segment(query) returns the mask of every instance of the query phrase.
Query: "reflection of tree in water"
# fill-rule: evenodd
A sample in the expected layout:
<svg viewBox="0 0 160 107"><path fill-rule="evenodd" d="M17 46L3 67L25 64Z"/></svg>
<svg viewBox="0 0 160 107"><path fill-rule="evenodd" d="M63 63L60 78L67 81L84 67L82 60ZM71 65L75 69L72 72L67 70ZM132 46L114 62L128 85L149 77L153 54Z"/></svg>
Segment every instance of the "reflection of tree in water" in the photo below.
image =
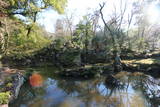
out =
<svg viewBox="0 0 160 107"><path fill-rule="evenodd" d="M126 90L126 93L129 93L130 87L134 89L134 90L138 92L133 92L136 93L141 92L140 96L144 96L140 98L146 97L144 99L140 99L138 100L139 97L136 95L132 95L132 97L128 96L132 99L128 99L128 101L130 105L135 102L136 105L139 101L144 102L145 105L143 106L152 107L158 107L160 104L160 81L155 79L150 76L146 75L142 73L137 72L133 73L124 72L120 72L114 76L115 78L106 79L108 80L107 87L114 91L118 89L122 90L122 91ZM119 86L119 84L121 81L123 85L121 87L121 83ZM145 100L146 99L148 100Z"/></svg>
<svg viewBox="0 0 160 107"><path fill-rule="evenodd" d="M130 78L132 81L131 83L132 85L135 90L139 90L143 93L146 98L150 103L150 104L152 107L156 107L160 106L160 80L157 80L151 77L152 76L145 75L141 73L134 73L134 74L130 76Z"/></svg>
<svg viewBox="0 0 160 107"><path fill-rule="evenodd" d="M111 96L113 92L118 90L119 91L126 89L125 88L125 83L122 82L114 77L115 76L110 75L108 76L107 76L105 80L105 84L106 88L110 89L110 93L109 96Z"/></svg>
<svg viewBox="0 0 160 107"><path fill-rule="evenodd" d="M107 96L108 98L109 100L109 98L114 96L117 100L114 104L115 104L114 107L126 107L131 106L130 101L129 97L130 98L127 88L128 90L128 86L127 83L122 80L126 78L120 78L119 79L119 75L116 75L112 76L114 75L110 75L108 76L107 76L105 80L105 84L106 88L107 88L111 91L110 92ZM122 76L124 77L124 75Z"/></svg>
<svg viewBox="0 0 160 107"><path fill-rule="evenodd" d="M159 104L160 106L160 82L149 76L145 75L141 73L135 73L121 72L113 76L108 76L105 81L106 88L110 89L110 96L117 96L118 99L119 97L120 102L119 106L121 106L126 107L127 105L130 106L135 105L143 107L158 107ZM130 93L130 90L132 89L136 90L136 92ZM143 94L138 94L138 92L140 92ZM141 97L144 96L145 96L145 98ZM134 107L136 106L132 106Z"/></svg>
<svg viewBox="0 0 160 107"><path fill-rule="evenodd" d="M63 90L71 96L81 100L81 101L86 107L99 106L104 107L109 106L109 107L111 106L116 107L117 102L119 102L120 101L116 97L109 95L112 93L112 89L114 89L115 88L108 89L108 87L105 87L104 82L103 83L104 79L105 78L98 78L98 79L86 81L71 81L63 80L63 81L61 80L57 82L59 88L63 89Z"/></svg>
<svg viewBox="0 0 160 107"><path fill-rule="evenodd" d="M148 76L144 75L139 76L139 74L137 73L132 73L122 72L115 75L111 75L106 77L107 78L98 78L93 80L83 81L75 81L61 80L57 82L59 88L63 89L64 91L74 98L79 99L80 99L81 103L82 103L87 107L97 106L106 107L150 107L148 103L139 92L144 92L143 94L146 95L145 92L150 89L150 87L146 87L147 86L145 85L149 85L153 83L149 83L150 79L148 81ZM136 93L133 89L137 90ZM154 105L152 106L156 107L158 106ZM139 88L141 87L145 87L145 88ZM152 100L151 103L152 105Z"/></svg>
<svg viewBox="0 0 160 107"><path fill-rule="evenodd" d="M62 91L64 91L68 94L72 94L76 92L76 91L79 92L81 91L79 86L77 86L75 81L59 80L57 82L57 86L62 89L64 90Z"/></svg>

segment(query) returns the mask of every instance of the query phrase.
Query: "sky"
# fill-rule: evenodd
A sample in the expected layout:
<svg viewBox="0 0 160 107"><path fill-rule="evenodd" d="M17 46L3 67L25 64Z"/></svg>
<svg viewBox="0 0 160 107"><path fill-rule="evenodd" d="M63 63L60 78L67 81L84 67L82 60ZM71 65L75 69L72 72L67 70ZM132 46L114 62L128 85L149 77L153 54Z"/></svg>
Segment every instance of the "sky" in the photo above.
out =
<svg viewBox="0 0 160 107"><path fill-rule="evenodd" d="M49 9L45 10L39 14L39 18L37 22L47 30L45 31L51 32L53 33L54 31L56 20L62 18L66 16L64 15L67 14L70 15L72 12L74 15L74 19L73 21L75 26L79 21L81 18L82 20L82 16L87 15L85 14L93 12L93 10L95 10L99 9L99 3L107 2L106 3L106 5L103 12L104 12L106 20L107 19L109 19L109 15L110 17L113 11L114 11L114 7L118 8L117 9L117 11L119 11L120 5L120 1L122 1L123 7L125 2L123 1L127 1L127 11L130 12L131 10L131 5L133 1L138 1L136 0L72 0L68 0L67 6L65 10L65 13L65 14L60 15L55 11L53 9ZM147 15L149 16L148 18L151 22L152 23L156 23L156 22L160 16L160 10L156 10L158 9L153 5L151 5L147 7L146 10L148 12ZM154 19L152 20L149 19ZM128 15L127 13L126 15Z"/></svg>
<svg viewBox="0 0 160 107"><path fill-rule="evenodd" d="M68 0L67 6L65 10L66 12L64 13L69 14L73 13L75 18L74 19L74 24L78 23L78 22L81 18L83 16L87 13L88 10L88 12L91 11L93 9L95 9L98 5L99 7L99 2L102 0ZM65 15L60 15L55 11L53 9L49 9L44 11L39 15L38 23L43 26L45 27L48 32L54 32L54 27L57 19L60 18L64 17L66 15L64 14Z"/></svg>
<svg viewBox="0 0 160 107"><path fill-rule="evenodd" d="M147 18L150 24L151 23L157 23L157 21L159 25L160 23L159 24L160 12L160 4L157 4L157 2L154 2L148 6L147 7L145 10L146 10L146 13L148 17ZM151 19L153 20L150 20Z"/></svg>

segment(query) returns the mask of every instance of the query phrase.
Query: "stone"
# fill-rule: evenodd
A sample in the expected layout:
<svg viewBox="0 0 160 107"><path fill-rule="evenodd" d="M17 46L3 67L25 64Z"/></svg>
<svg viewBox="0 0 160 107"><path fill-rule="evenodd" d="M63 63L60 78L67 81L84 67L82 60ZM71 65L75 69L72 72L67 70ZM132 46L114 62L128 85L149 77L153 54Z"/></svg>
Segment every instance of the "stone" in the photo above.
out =
<svg viewBox="0 0 160 107"><path fill-rule="evenodd" d="M23 74L22 76L19 72L18 74L14 75L13 77L14 83L13 81L14 86L13 95L13 99L16 99L18 96L21 85L22 86L24 82Z"/></svg>
<svg viewBox="0 0 160 107"><path fill-rule="evenodd" d="M23 84L24 82L24 78L22 72L22 71L15 69L11 69L7 67L5 68L0 68L0 86L2 86L2 89L1 87L0 92L4 92L8 91L12 94L11 95L9 99L10 103L11 102L16 99L19 93L20 88Z"/></svg>

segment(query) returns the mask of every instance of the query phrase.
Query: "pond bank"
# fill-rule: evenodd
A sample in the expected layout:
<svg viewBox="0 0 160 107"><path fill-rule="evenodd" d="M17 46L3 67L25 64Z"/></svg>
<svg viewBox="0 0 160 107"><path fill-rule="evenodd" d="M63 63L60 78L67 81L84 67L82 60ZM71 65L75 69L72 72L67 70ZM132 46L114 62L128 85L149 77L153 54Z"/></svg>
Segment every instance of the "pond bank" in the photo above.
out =
<svg viewBox="0 0 160 107"><path fill-rule="evenodd" d="M36 66L31 64L26 67L35 67L56 66L59 70L59 72L55 72L56 74L68 77L93 77L97 75L106 74L114 73L114 70L112 62L107 62L109 63L103 63L87 64L79 66L65 67L64 67L58 63L56 65L52 63L40 63ZM153 58L146 58L130 59L122 60L122 66L123 70L121 71L134 72L142 72L149 75L156 77L160 77L160 57L155 57ZM16 64L14 65L15 64L11 65L16 68ZM21 67L23 67L22 65Z"/></svg>
<svg viewBox="0 0 160 107"><path fill-rule="evenodd" d="M84 52L77 49L70 48L66 49L62 49L58 51L54 49L53 45L51 43L50 47L45 48L41 50L40 50L32 56L26 56L21 58L11 57L7 57L7 56L2 58L3 63L9 64L9 66L14 66L16 67L17 65L22 67L23 66L33 67L37 66L55 66L59 68L61 72L58 72L59 74L64 76L79 77L88 77L88 75L94 76L98 74L106 74L114 71L113 64L112 55L107 55L111 57L107 57L105 52L98 53L94 53L96 52L90 50L87 55L87 56L84 55ZM155 51L147 54L141 53L143 54L134 53L129 53L134 55L133 56L126 53L125 54L121 55L123 71L135 72L136 71L145 73L157 77L155 76L160 77L160 51ZM86 56L86 60L84 60L84 56L85 58Z"/></svg>
<svg viewBox="0 0 160 107"><path fill-rule="evenodd" d="M149 58L144 58L134 59L126 60L122 60L124 70L132 72L134 71L138 71L152 76L155 77L160 77L160 57L151 57Z"/></svg>
<svg viewBox="0 0 160 107"><path fill-rule="evenodd" d="M20 70L7 68L8 67L2 67L4 68L0 68L0 88L1 86L0 93L0 106L2 106L7 107L8 103L13 101L14 100L18 97L19 91L24 82L24 79L23 75L24 71Z"/></svg>

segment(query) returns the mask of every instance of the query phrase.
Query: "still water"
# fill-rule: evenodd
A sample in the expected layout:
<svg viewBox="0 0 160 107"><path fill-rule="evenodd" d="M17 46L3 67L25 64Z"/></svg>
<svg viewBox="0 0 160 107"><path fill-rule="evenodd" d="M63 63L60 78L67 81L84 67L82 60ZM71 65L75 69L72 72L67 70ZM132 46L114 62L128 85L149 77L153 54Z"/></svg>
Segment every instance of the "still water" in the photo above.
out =
<svg viewBox="0 0 160 107"><path fill-rule="evenodd" d="M54 75L54 72L57 70L54 68L37 68L33 70L36 73L34 73L30 76L29 80L23 85L21 89L18 98L8 107L160 107L160 83L158 78L156 79L150 76L142 74L137 72L133 73L122 72L114 75L113 76L103 76L92 79L82 79L65 78L61 78Z"/></svg>

